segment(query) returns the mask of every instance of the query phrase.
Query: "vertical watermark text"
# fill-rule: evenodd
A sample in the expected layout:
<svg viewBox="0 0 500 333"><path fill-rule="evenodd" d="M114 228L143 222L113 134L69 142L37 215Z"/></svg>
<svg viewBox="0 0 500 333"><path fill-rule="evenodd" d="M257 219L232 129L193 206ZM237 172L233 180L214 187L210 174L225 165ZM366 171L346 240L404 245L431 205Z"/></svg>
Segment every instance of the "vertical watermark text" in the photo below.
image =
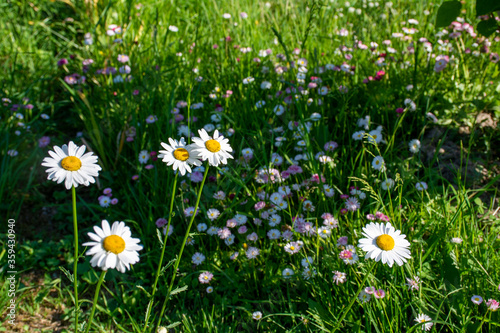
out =
<svg viewBox="0 0 500 333"><path fill-rule="evenodd" d="M8 222L7 247L8 251L8 272L7 270L8 298L10 299L7 305L7 320L9 324L14 325L16 317L16 275L17 271L16 266L16 246L15 219L9 219Z"/></svg>

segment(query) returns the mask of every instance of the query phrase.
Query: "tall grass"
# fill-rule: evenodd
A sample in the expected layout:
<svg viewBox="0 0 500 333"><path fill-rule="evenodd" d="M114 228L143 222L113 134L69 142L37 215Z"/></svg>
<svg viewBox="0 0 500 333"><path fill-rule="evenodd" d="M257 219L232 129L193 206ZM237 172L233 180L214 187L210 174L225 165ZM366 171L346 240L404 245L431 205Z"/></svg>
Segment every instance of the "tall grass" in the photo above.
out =
<svg viewBox="0 0 500 333"><path fill-rule="evenodd" d="M49 208L57 211L47 219L57 226L55 236L42 224L39 237L19 235L18 251L28 271L41 270L51 274L47 282L57 286L58 293L49 297L53 304L71 306L70 283L57 267L71 265L67 239L57 246L63 258L49 264L45 263L55 255L48 250L70 232L63 191L47 183L40 164L48 148L74 140L98 155L102 169L97 186L79 191L80 239L101 219L125 221L144 246L140 262L124 275L110 269L101 288L93 330L134 332L153 329L156 322L175 331L203 332L263 331L416 332L423 328L413 320L421 313L431 316L434 331L498 331L498 313L471 302L472 295L482 295L485 301L499 298L498 247L498 129L484 127L476 121L478 113L487 113L498 121L498 67L482 49L484 40L464 32L454 40L433 26L437 4L426 1L353 2L284 1L260 2L240 0L229 2L205 1L141 1L74 2L68 1L13 1L0 5L1 56L0 95L12 101L2 103L0 197L2 217L26 221ZM194 133L220 115L219 129L230 141L234 157L227 166L211 169L204 187L184 176L175 184L173 171L152 154L147 164L138 163L140 151L158 152L169 137L178 139L181 124ZM338 237L348 236L348 244L356 246L369 214L384 213L411 243L412 260L400 267L367 260L358 248L359 262L349 266L339 259ZM304 241L304 249L292 256L282 249L288 241L267 239L268 223L252 223L263 215L254 209L262 190L269 194L294 184L303 184L287 201L288 208L280 212L280 232L292 228L298 215L317 228L322 226L322 214L329 211L339 222L329 238L294 234L294 239ZM237 240L231 245L196 229L198 222L222 227L237 214L248 216L248 233L233 232ZM88 319L99 274L83 259L79 263L82 299L80 320ZM173 234L166 239L164 260L146 328L144 324L162 251L162 230L154 224L159 217L169 219L171 201ZM305 171L281 183L258 183L254 177L263 167L284 170L294 162ZM368 138L353 140L359 118L370 117L367 133L381 125L384 142L374 146ZM194 204L201 192L200 211L188 236L194 240L179 258L189 220L183 211ZM340 194L349 194L353 186L367 194L358 210L342 214L345 203ZM369 285L385 291L385 298L361 302L357 295ZM97 70L126 65L131 67L123 82L115 82L118 74L99 74ZM100 208L98 198L108 186L119 204ZM316 276L303 278L301 260L311 255ZM197 278L203 270L214 273L213 294ZM293 91L310 83L312 75L322 79L306 96ZM19 311L35 313L40 302L24 298ZM308 60L305 85L297 81L300 57ZM443 71L435 72L436 55L449 55L451 60ZM371 166L375 156L383 156L387 169L381 173ZM84 84L69 84L65 77L74 73L87 77ZM205 217L209 208L218 208L222 215L213 224ZM464 22L475 23L472 4L466 3ZM418 154L408 151L408 142L418 138L422 144ZM332 271L346 272L346 283L334 284ZM260 248L260 256L250 260L244 255L249 246ZM198 251L207 257L199 267L191 263L191 256ZM50 147L39 148L37 141L46 134L51 137ZM380 185L389 178L395 181L394 189L385 192ZM73 313L67 309L62 320L70 331ZM482 180L472 168L483 165L489 173ZM106 35L112 23L123 28L117 36ZM325 142L336 141L339 148L325 153ZM420 280L418 291L405 284L417 276ZM245 162L242 150L251 147L254 158ZM281 276L286 267L296 271L290 280ZM418 191L414 185L421 180L428 184L427 191ZM332 159L323 164L316 155L320 150ZM284 158L281 167L272 160L273 152ZM278 117L273 110L280 104L288 110ZM324 184L336 191L331 199L323 191ZM251 231L259 234L256 243L245 239ZM492 39L489 52L498 52L498 40ZM395 36L405 28L416 28L418 32ZM179 108L184 120L175 122L174 108ZM305 211L304 200L311 200L315 211ZM431 53L424 49L423 36L433 45ZM213 199L216 192L225 191L227 200ZM380 80L362 81L384 70ZM254 311L262 311L262 320L251 319ZM121 53L130 57L125 64L116 59ZM94 60L84 73L82 60ZM264 80L271 83L269 91L259 87ZM84 44L85 34L91 33L92 44ZM338 70L320 69L328 64L339 66ZM60 58L68 58L68 65L57 66ZM326 96L318 93L321 86L329 87ZM259 55L260 50L272 49L271 55ZM415 103L415 112L405 102L406 98ZM281 76L275 72L279 65L286 69ZM311 182L313 174L322 175L317 183ZM282 96L289 96L295 103L286 104ZM13 104L33 105L12 110ZM167 304L164 315L159 319L163 303ZM467 124L470 134L459 134ZM18 152L17 157L6 154L10 149ZM257 108L256 102L265 101L265 107ZM30 293L20 285L21 296ZM48 241L33 244L41 236ZM256 80L245 85L248 76Z"/></svg>

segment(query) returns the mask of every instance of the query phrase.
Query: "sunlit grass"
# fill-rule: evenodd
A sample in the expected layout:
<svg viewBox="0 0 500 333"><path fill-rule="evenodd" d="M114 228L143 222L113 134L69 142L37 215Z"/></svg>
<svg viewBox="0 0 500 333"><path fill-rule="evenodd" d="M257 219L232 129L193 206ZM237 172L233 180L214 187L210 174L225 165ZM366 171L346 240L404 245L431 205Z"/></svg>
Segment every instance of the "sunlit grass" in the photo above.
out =
<svg viewBox="0 0 500 333"><path fill-rule="evenodd" d="M96 186L77 188L77 206L81 244L100 220L124 221L144 247L137 262L124 275L110 268L100 290L91 331L144 332L171 325L173 331L207 332L264 331L414 332L423 330L415 318L431 317L433 331L497 331L498 314L489 299L499 299L498 246L498 74L498 37L491 37L488 43L463 29L456 39L434 27L437 4L422 2L262 2L240 0L236 2L187 1L183 2L32 2L14 1L1 5L0 78L1 145L0 205L3 217L18 220L16 258L20 273L43 272L46 288L36 288L37 296L29 296L33 286L18 285L18 312L30 315L42 311L42 307L60 310L59 322L74 332L72 284L59 267L69 271L73 264L70 195L47 180L41 163L48 150L72 140L95 153L102 168ZM204 126L211 135L216 127L229 141L234 159L210 169L203 184L204 168L179 177L157 156L163 142L184 137L188 145ZM358 246L363 227L372 221L390 223L410 241L411 260L391 267L367 258ZM100 272L91 266L80 243L78 270L81 323L89 318ZM476 24L473 5L464 3L463 22ZM199 197L199 211L188 234L190 215ZM283 209L271 208L276 194L281 193ZM157 220L171 221L172 234L164 238L164 223ZM199 282L203 271L214 275L209 284ZM194 253L203 253L205 260L198 264L191 262ZM485 301L478 306L471 301L473 295L481 295ZM212 221L206 213L215 208L221 214ZM269 239L271 228L286 238ZM364 292L373 286L383 298ZM211 226L227 230L211 236ZM345 281L336 280L334 272L345 273ZM48 147L38 141L45 136L51 137ZM439 56L449 56L440 69ZM428 187L423 191L415 186L423 181ZM11 299L1 296L0 304L6 305ZM373 162L379 155L383 160L380 165ZM259 310L261 319L251 318Z"/></svg>

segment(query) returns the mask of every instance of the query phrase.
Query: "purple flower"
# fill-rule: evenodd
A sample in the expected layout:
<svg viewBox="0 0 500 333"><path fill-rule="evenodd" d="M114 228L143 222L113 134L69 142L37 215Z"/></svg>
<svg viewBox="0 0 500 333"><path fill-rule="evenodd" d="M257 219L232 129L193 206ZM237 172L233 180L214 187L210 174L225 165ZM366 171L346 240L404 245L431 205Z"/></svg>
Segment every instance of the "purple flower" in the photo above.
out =
<svg viewBox="0 0 500 333"><path fill-rule="evenodd" d="M77 84L77 80L75 76L73 75L69 75L65 77L64 80L67 84L72 85Z"/></svg>
<svg viewBox="0 0 500 333"><path fill-rule="evenodd" d="M192 175L190 177L192 182L197 183L201 182L203 179L203 174L201 172L197 171L194 172L190 174Z"/></svg>
<svg viewBox="0 0 500 333"><path fill-rule="evenodd" d="M346 236L342 236L344 237L339 237L337 241L337 246L346 246L348 241L348 237Z"/></svg>
<svg viewBox="0 0 500 333"><path fill-rule="evenodd" d="M265 203L264 201L260 201L258 202L254 205L254 209L257 211L261 210L261 209L265 208Z"/></svg>
<svg viewBox="0 0 500 333"><path fill-rule="evenodd" d="M220 239L224 239L228 238L231 234L231 231L226 227L222 228L224 229L219 229L218 231L218 235Z"/></svg>
<svg viewBox="0 0 500 333"><path fill-rule="evenodd" d="M51 141L50 137L48 136L44 136L39 139L39 148L43 148L49 145Z"/></svg>
<svg viewBox="0 0 500 333"><path fill-rule="evenodd" d="M130 66L126 65L124 66L123 66L119 68L119 72L122 74L128 74L132 71L131 70Z"/></svg>
<svg viewBox="0 0 500 333"><path fill-rule="evenodd" d="M158 228L160 228L164 227L168 223L166 219L162 218L158 218L160 219L157 219L155 223Z"/></svg>
<svg viewBox="0 0 500 333"><path fill-rule="evenodd" d="M63 59L58 60L57 65L59 66L63 66L67 64L68 64L68 60L65 58L61 58Z"/></svg>

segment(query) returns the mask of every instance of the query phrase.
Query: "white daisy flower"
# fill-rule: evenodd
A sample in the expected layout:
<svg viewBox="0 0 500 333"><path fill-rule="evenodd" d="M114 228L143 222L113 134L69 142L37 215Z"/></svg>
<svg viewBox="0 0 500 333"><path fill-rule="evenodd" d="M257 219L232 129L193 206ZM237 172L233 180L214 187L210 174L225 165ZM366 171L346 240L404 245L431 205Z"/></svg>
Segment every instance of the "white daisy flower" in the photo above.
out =
<svg viewBox="0 0 500 333"><path fill-rule="evenodd" d="M249 159L253 158L253 150L250 148L246 148L242 150L242 154L245 159Z"/></svg>
<svg viewBox="0 0 500 333"><path fill-rule="evenodd" d="M331 229L327 227L322 227L318 228L318 234L323 238L327 238L331 236Z"/></svg>
<svg viewBox="0 0 500 333"><path fill-rule="evenodd" d="M419 140L418 139L414 139L409 142L409 151L414 154L418 153L419 149L420 151L421 144Z"/></svg>
<svg viewBox="0 0 500 333"><path fill-rule="evenodd" d="M271 83L267 81L263 81L261 84L261 89L271 89L272 85Z"/></svg>
<svg viewBox="0 0 500 333"><path fill-rule="evenodd" d="M267 234L268 238L272 240L273 239L279 239L279 238L281 235L280 231L277 229L272 229L267 232Z"/></svg>
<svg viewBox="0 0 500 333"><path fill-rule="evenodd" d="M422 330L429 331L430 331L434 323L430 322L428 322L432 320L432 318L424 314L420 314L413 320L418 323L422 323Z"/></svg>
<svg viewBox="0 0 500 333"><path fill-rule="evenodd" d="M286 279L290 278L294 275L294 271L290 268L285 268L282 272L282 276Z"/></svg>
<svg viewBox="0 0 500 333"><path fill-rule="evenodd" d="M102 169L97 163L98 157L94 156L92 152L84 153L87 147L83 145L78 148L72 141L67 145L63 145L62 147L54 146L54 151L49 151L50 157L46 157L41 165L50 168L46 171L48 174L48 179L55 181L59 184L63 182L68 190L74 185L75 189L79 185L83 185L87 186L91 183L95 183L94 177L98 177L98 172Z"/></svg>
<svg viewBox="0 0 500 333"><path fill-rule="evenodd" d="M311 277L315 277L317 275L317 271L313 268L312 269L309 267L305 267L302 273L303 277L305 280L309 280Z"/></svg>
<svg viewBox="0 0 500 333"><path fill-rule="evenodd" d="M262 313L259 311L257 311L252 314L252 318L255 320L260 320L262 317Z"/></svg>
<svg viewBox="0 0 500 333"><path fill-rule="evenodd" d="M276 105L274 109L273 110L274 113L279 116L283 114L285 111L286 110L284 106L280 105Z"/></svg>
<svg viewBox="0 0 500 333"><path fill-rule="evenodd" d="M369 142L374 144L378 144L382 141L383 137L382 138L382 133L381 129L375 129L377 130L373 130L368 133L368 140Z"/></svg>
<svg viewBox="0 0 500 333"><path fill-rule="evenodd" d="M248 259L253 259L257 257L260 253L260 250L258 248L254 247L249 247L247 251L246 250L246 255Z"/></svg>
<svg viewBox="0 0 500 333"><path fill-rule="evenodd" d="M313 263L314 259L312 257L308 256L307 257L302 259L301 261L301 265L304 267L308 267L309 265Z"/></svg>
<svg viewBox="0 0 500 333"><path fill-rule="evenodd" d="M102 228L94 226L95 233L89 232L88 235L93 241L85 243L82 246L92 246L85 254L93 256L90 262L93 267L97 266L104 270L115 268L124 274L127 269L130 269L130 265L139 262L139 255L137 251L142 250L143 246L138 244L140 240L136 238L132 238L130 228L126 226L124 222L114 222L111 228L107 220L102 220Z"/></svg>
<svg viewBox="0 0 500 333"><path fill-rule="evenodd" d="M107 196L102 196L99 198L99 202L100 206L104 208L109 207L109 206L111 202L111 198Z"/></svg>
<svg viewBox="0 0 500 333"><path fill-rule="evenodd" d="M365 132L363 131L359 131L355 132L352 136L353 140L358 141L362 140L365 134Z"/></svg>
<svg viewBox="0 0 500 333"><path fill-rule="evenodd" d="M387 179L381 182L381 186L383 190L389 190L393 188L395 183L393 179L389 178L387 178Z"/></svg>
<svg viewBox="0 0 500 333"><path fill-rule="evenodd" d="M142 164L146 164L148 161L150 156L147 150L142 150L139 154L139 162Z"/></svg>
<svg viewBox="0 0 500 333"><path fill-rule="evenodd" d="M205 256L201 253L197 252L192 257L192 263L195 265L200 265L205 260Z"/></svg>
<svg viewBox="0 0 500 333"><path fill-rule="evenodd" d="M382 263L387 264L391 267L395 261L400 267L411 257L409 249L410 243L405 239L407 235L402 235L400 230L396 230L390 223L373 223L373 222L363 227L363 234L366 238L360 239L358 245L362 250L367 252L365 259L371 258L378 262L382 259Z"/></svg>
<svg viewBox="0 0 500 333"><path fill-rule="evenodd" d="M367 293L365 292L367 291L362 290L358 296L358 300L359 299L361 303L365 303L370 301L371 297L371 295Z"/></svg>
<svg viewBox="0 0 500 333"><path fill-rule="evenodd" d="M162 147L166 150L159 150L159 157L169 166L173 165L173 170L178 170L184 176L186 172L191 173L192 171L190 165L200 166L201 162L196 158L198 157L191 146L186 146L183 137L179 141L169 138L169 144L161 143Z"/></svg>
<svg viewBox="0 0 500 333"><path fill-rule="evenodd" d="M197 130L201 138L195 137L193 139L193 151L198 153L200 158L204 161L208 159L210 166L217 166L222 163L223 164L227 164L227 158L234 158L228 153L233 151L231 147L228 143L229 140L224 138L224 136L220 135L218 130L215 130L212 138L204 129Z"/></svg>
<svg viewBox="0 0 500 333"><path fill-rule="evenodd" d="M379 171L383 172L385 168L385 163L383 157L379 156L377 156L373 159L372 163L372 167L376 170L380 170Z"/></svg>
<svg viewBox="0 0 500 333"><path fill-rule="evenodd" d="M207 213L208 218L212 221L216 220L219 216L220 214L219 210L211 208L211 209L208 210Z"/></svg>
<svg viewBox="0 0 500 333"><path fill-rule="evenodd" d="M422 191L427 190L428 186L427 183L423 182L417 182L415 186L415 187L418 191Z"/></svg>
<svg viewBox="0 0 500 333"><path fill-rule="evenodd" d="M237 223L238 225L242 225L246 223L248 219L248 217L244 215L240 214L236 214L233 218Z"/></svg>

